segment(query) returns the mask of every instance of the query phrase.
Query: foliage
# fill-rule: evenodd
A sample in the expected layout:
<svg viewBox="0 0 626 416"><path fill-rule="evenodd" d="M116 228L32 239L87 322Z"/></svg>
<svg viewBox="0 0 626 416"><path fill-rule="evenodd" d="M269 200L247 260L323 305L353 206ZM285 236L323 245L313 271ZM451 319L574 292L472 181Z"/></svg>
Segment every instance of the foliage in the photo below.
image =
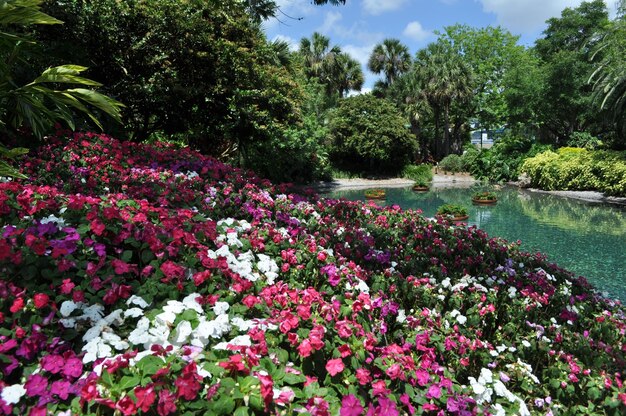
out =
<svg viewBox="0 0 626 416"><path fill-rule="evenodd" d="M503 182L517 179L520 173L520 168L525 159L533 156L550 148L550 145L540 145L536 143L531 139L527 137L513 134L508 134L496 142L492 148L483 151L475 158L471 168L471 172L477 179L484 179L493 182Z"/></svg>
<svg viewBox="0 0 626 416"><path fill-rule="evenodd" d="M459 115L454 111L467 105L472 97L473 75L472 69L459 53L445 40L440 39L436 42L429 44L426 48L418 51L414 64L414 70L410 76L416 80L417 92L430 107L432 111L434 126L434 153L436 158L441 158L453 152L459 152L464 139L462 126L468 121L463 111Z"/></svg>
<svg viewBox="0 0 626 416"><path fill-rule="evenodd" d="M576 278L538 255L520 252L516 245L493 239L477 228L455 227L443 218L426 219L411 210L296 195L187 149L174 150L171 146L122 143L101 135L73 134L71 140L53 141L22 164L33 183L1 183L0 218L1 315L0 412L4 414L227 414L401 414L419 410L425 414L617 414L626 411L626 387L621 380L624 369L624 307L597 294L582 278Z"/></svg>
<svg viewBox="0 0 626 416"><path fill-rule="evenodd" d="M74 130L77 124L82 122L85 116L101 129L103 127L91 108L95 108L119 122L121 103L91 89L102 85L81 75L87 68L75 65L62 65L47 69L33 80L22 85L16 74L30 68L24 57L24 47L33 47L35 40L23 34L25 26L38 25L55 25L63 22L39 10L43 0L5 0L0 5L0 132L15 132L21 129L27 129L38 138L51 131L55 123L62 122ZM61 85L76 86L73 88L60 88Z"/></svg>
<svg viewBox="0 0 626 416"><path fill-rule="evenodd" d="M428 164L424 164L416 165L410 164L405 166L401 174L403 178L407 178L416 181L416 182L427 183L431 182L433 178L432 166Z"/></svg>
<svg viewBox="0 0 626 416"><path fill-rule="evenodd" d="M405 120L397 109L388 101L365 94L347 98L341 101L337 109L332 113L329 125L329 136L331 140L331 157L339 167L352 171L360 172L398 174L412 160L416 147L415 139L411 136L405 125Z"/></svg>
<svg viewBox="0 0 626 416"><path fill-rule="evenodd" d="M460 156L456 154L450 154L442 159L437 166L441 169L445 171L454 173L463 171L463 165L462 160Z"/></svg>
<svg viewBox="0 0 626 416"><path fill-rule="evenodd" d="M249 163L245 166L256 172L262 177L270 179L276 183L288 182L307 183L318 180L331 180L330 164L326 150L322 144L327 134L327 130L312 117L305 117L303 124L289 127L280 138L274 138L269 143L255 144L250 148L248 157Z"/></svg>
<svg viewBox="0 0 626 416"><path fill-rule="evenodd" d="M364 191L364 194L367 199L384 199L386 196L386 190L381 188L376 188L378 189L368 189Z"/></svg>
<svg viewBox="0 0 626 416"><path fill-rule="evenodd" d="M477 200L496 200L497 196L495 192L489 191L479 191L481 192L476 192L472 195L472 199Z"/></svg>
<svg viewBox="0 0 626 416"><path fill-rule="evenodd" d="M587 132L574 132L566 144L570 147L584 148L588 150L593 150L598 148L602 146L603 144L601 140Z"/></svg>
<svg viewBox="0 0 626 416"><path fill-rule="evenodd" d="M298 52L303 59L304 74L310 79L314 79L324 86L327 95L330 96L337 94L341 98L351 90L360 90L364 82L364 78L361 67L359 62L352 58L349 54L342 52L340 47L335 45L331 47L329 38L315 31L311 38L302 38L300 44Z"/></svg>
<svg viewBox="0 0 626 416"><path fill-rule="evenodd" d="M466 207L456 204L442 204L437 210L437 215L446 216L458 217L462 217L468 215L468 212Z"/></svg>
<svg viewBox="0 0 626 416"><path fill-rule="evenodd" d="M588 1L575 8L567 8L563 10L560 17L549 19L543 38L537 40L535 49L541 61L544 80L541 100L537 102L545 138L558 145L564 145L574 131L602 131L603 116L592 103L592 90L587 81L593 70L591 57L602 32L604 31L608 23L608 14L605 3L601 0Z"/></svg>
<svg viewBox="0 0 626 416"><path fill-rule="evenodd" d="M473 95L469 105L470 109L469 117L476 120L481 128L489 129L503 126L508 119L509 109L503 93L507 86L504 81L505 75L517 65L524 48L517 44L519 38L500 26L496 27L474 28L464 25L457 24L446 28L440 38L449 42L457 53L463 56L464 61L471 67L473 75Z"/></svg>
<svg viewBox="0 0 626 416"><path fill-rule="evenodd" d="M389 87L401 74L405 73L410 69L411 63L411 59L408 48L397 39L393 39L389 38L376 45L372 51L367 64L369 70L376 74L384 74L384 86Z"/></svg>
<svg viewBox="0 0 626 416"><path fill-rule="evenodd" d="M95 2L73 0L58 2L49 0L46 4L46 10L65 21L65 26L42 29L39 34L46 49L63 61L69 57L81 64L97 62L88 73L106 86L105 90L128 105L123 116L128 137L141 140L156 132L175 135L212 154L240 151L245 160L246 147L252 143L267 141L280 136L284 127L299 119L300 90L280 56L282 52L280 45L268 43L258 25L251 22L242 2L235 0L137 2L133 0L106 0Z"/></svg>
<svg viewBox="0 0 626 416"><path fill-rule="evenodd" d="M618 138L618 142L612 145L617 148L626 148L626 118L624 114L626 99L626 71L623 64L626 59L626 2L620 0L617 18L611 23L606 33L600 42L593 57L597 62L597 67L590 78L594 91L594 98L601 110L607 109L610 113Z"/></svg>
<svg viewBox="0 0 626 416"><path fill-rule="evenodd" d="M626 152L602 150L590 151L578 148L561 148L557 152L549 151L541 153L524 161L521 170L530 176L532 185L547 190L598 190L609 195L626 196Z"/></svg>
<svg viewBox="0 0 626 416"><path fill-rule="evenodd" d="M461 168L463 172L471 172L476 160L482 152L475 146L471 144L466 147L461 156Z"/></svg>

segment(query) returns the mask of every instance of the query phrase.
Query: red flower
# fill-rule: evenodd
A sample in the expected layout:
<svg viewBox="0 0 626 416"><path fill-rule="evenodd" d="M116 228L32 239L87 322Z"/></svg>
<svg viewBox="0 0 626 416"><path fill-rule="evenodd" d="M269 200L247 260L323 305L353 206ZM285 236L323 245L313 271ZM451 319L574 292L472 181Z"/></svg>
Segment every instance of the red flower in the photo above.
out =
<svg viewBox="0 0 626 416"><path fill-rule="evenodd" d="M144 412L148 412L150 409L156 398L156 395L154 391L154 385L151 383L144 387L139 386L134 389L135 396L137 399L137 406Z"/></svg>
<svg viewBox="0 0 626 416"><path fill-rule="evenodd" d="M121 411L123 415L127 416L135 414L137 412L137 408L134 402L129 396L125 396L125 397L118 401L115 407L116 409Z"/></svg>
<svg viewBox="0 0 626 416"><path fill-rule="evenodd" d="M182 397L187 400L194 400L197 396L202 387L200 383L201 377L197 374L196 369L196 364L192 362L183 369L183 374L175 380L175 384L177 388L177 398Z"/></svg>
<svg viewBox="0 0 626 416"><path fill-rule="evenodd" d="M62 294L67 294L71 293L71 292L75 286L75 284L68 278L69 279L64 279L61 286L60 285L60 290Z"/></svg>
<svg viewBox="0 0 626 416"><path fill-rule="evenodd" d="M264 400L265 406L265 410L267 411L272 402L273 398L273 381L271 376L264 374L258 373L257 376L259 378L261 385L261 394Z"/></svg>
<svg viewBox="0 0 626 416"><path fill-rule="evenodd" d="M304 339L297 348L299 354L303 357L307 357L311 354L312 350L312 348L309 340L308 339Z"/></svg>
<svg viewBox="0 0 626 416"><path fill-rule="evenodd" d="M36 293L33 298L34 304L37 309L40 309L48 305L50 299L48 295L43 293Z"/></svg>
<svg viewBox="0 0 626 416"><path fill-rule="evenodd" d="M102 235L105 229L105 225L98 219L97 218L92 221L91 220L90 227L91 231L98 236Z"/></svg>
<svg viewBox="0 0 626 416"><path fill-rule="evenodd" d="M24 306L24 302L23 298L19 297L15 299L11 307L10 308L10 312L14 314L21 310Z"/></svg>
<svg viewBox="0 0 626 416"><path fill-rule="evenodd" d="M331 376L334 376L344 370L344 366L343 362L341 358L337 358L339 359L333 359L328 361L325 367Z"/></svg>
<svg viewBox="0 0 626 416"><path fill-rule="evenodd" d="M172 413L176 413L176 407L174 394L168 390L161 390L159 394L159 399L157 407L157 411L160 416L166 416Z"/></svg>

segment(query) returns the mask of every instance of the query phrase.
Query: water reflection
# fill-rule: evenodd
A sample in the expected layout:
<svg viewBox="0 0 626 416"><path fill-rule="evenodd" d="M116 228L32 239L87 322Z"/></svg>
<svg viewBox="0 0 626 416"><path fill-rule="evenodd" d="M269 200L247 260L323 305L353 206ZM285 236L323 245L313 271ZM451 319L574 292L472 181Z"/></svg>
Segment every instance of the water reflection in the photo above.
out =
<svg viewBox="0 0 626 416"><path fill-rule="evenodd" d="M472 189L434 189L426 193L416 193L407 188L387 189L387 200L379 203L389 205L397 204L406 209L421 209L426 216L434 216L437 208L444 203L454 203L467 206L470 216L468 223L485 230L492 236L499 236L511 241L522 240L522 249L533 252L538 251L547 254L549 259L579 275L585 276L598 288L626 302L626 208L575 200L548 194L532 192L510 187L505 187L498 191L498 203L494 206L479 206L471 204ZM327 195L336 198L342 197L352 200L364 200L363 190L331 192Z"/></svg>

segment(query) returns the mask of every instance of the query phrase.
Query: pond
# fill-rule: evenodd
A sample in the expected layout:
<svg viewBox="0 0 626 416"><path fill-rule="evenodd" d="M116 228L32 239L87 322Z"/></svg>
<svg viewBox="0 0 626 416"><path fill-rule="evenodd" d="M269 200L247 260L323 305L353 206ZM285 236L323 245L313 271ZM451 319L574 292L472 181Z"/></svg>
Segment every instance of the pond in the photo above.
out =
<svg viewBox="0 0 626 416"><path fill-rule="evenodd" d="M474 225L484 230L492 237L498 236L511 241L521 240L521 247L524 251L545 253L549 260L579 275L584 276L599 290L608 292L610 296L626 303L626 207L593 203L510 187L504 187L497 191L498 203L493 206L476 206L471 203L472 189L454 188L437 188L425 193L414 192L407 188L387 188L387 199L379 204L391 205L396 204L405 209L421 209L425 216L432 217L439 206L445 203L461 204L468 208L469 214L468 225ZM364 190L342 190L327 193L323 196L353 200L364 200Z"/></svg>

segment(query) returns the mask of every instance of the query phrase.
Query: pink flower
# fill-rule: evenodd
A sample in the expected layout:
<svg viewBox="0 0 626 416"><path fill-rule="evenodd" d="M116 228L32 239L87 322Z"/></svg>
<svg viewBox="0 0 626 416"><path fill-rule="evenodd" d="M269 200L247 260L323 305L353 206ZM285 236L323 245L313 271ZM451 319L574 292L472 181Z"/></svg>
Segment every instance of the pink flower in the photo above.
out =
<svg viewBox="0 0 626 416"><path fill-rule="evenodd" d="M312 350L312 348L309 340L308 339L304 339L297 348L299 355L303 357L307 357L311 354Z"/></svg>
<svg viewBox="0 0 626 416"><path fill-rule="evenodd" d="M75 284L69 279L64 279L60 287L60 290L62 294L70 294L75 286Z"/></svg>
<svg viewBox="0 0 626 416"><path fill-rule="evenodd" d="M62 370L65 363L63 357L59 355L47 355L42 359L41 364L43 369L53 374L57 374Z"/></svg>
<svg viewBox="0 0 626 416"><path fill-rule="evenodd" d="M429 383L430 377L429 373L426 370L422 369L418 369L416 372L417 381L420 386L425 386Z"/></svg>
<svg viewBox="0 0 626 416"><path fill-rule="evenodd" d="M360 401L353 395L348 395L343 397L342 402L342 406L340 410L340 416L357 416L361 415L364 409L362 406Z"/></svg>
<svg viewBox="0 0 626 416"><path fill-rule="evenodd" d="M370 383L372 379L369 370L361 368L360 368L356 370L356 377L359 382L359 384L364 385Z"/></svg>
<svg viewBox="0 0 626 416"><path fill-rule="evenodd" d="M439 399L441 396L441 390L439 386L435 384L434 384L429 387L429 388L426 394L426 398L430 399L431 398Z"/></svg>
<svg viewBox="0 0 626 416"><path fill-rule="evenodd" d="M341 358L337 358L339 359L333 359L328 361L325 367L331 376L334 376L344 370L344 366L343 362Z"/></svg>

